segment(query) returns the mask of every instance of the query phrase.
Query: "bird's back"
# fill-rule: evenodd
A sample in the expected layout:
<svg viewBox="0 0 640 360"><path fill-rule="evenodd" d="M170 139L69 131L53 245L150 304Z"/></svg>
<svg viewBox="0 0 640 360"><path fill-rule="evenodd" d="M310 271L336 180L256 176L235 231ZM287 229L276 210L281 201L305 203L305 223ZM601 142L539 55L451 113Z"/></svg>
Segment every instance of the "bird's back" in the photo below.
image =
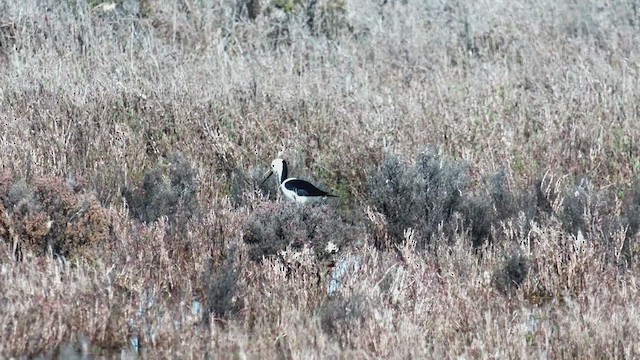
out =
<svg viewBox="0 0 640 360"><path fill-rule="evenodd" d="M317 188L312 184L304 180L293 178L291 178L284 181L281 185L281 189L284 195L287 199L301 203L306 203L310 200L316 200L323 197L335 197L335 196Z"/></svg>

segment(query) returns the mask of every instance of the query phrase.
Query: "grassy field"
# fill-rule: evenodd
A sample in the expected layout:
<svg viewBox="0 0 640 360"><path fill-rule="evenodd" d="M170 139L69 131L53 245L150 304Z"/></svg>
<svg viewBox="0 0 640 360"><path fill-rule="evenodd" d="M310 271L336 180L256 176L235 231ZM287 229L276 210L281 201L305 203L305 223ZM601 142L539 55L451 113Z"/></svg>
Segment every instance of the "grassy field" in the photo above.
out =
<svg viewBox="0 0 640 360"><path fill-rule="evenodd" d="M85 1L26 0L0 3L0 358L38 358L391 359L543 359L630 359L640 357L640 17L639 0L568 1L268 0L177 1L141 0ZM280 155L290 161L292 175L310 180L339 196L313 207L283 202L274 180L260 184L272 159Z"/></svg>

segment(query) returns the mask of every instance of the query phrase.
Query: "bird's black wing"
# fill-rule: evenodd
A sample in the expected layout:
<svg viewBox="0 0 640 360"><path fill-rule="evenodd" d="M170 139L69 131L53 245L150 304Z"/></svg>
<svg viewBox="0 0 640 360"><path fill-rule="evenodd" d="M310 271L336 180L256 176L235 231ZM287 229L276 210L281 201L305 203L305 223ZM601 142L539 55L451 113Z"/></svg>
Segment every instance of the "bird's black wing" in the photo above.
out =
<svg viewBox="0 0 640 360"><path fill-rule="evenodd" d="M319 189L312 184L306 181L298 179L292 179L287 181L284 185L287 189L295 192L299 196L328 196L332 197L335 196Z"/></svg>

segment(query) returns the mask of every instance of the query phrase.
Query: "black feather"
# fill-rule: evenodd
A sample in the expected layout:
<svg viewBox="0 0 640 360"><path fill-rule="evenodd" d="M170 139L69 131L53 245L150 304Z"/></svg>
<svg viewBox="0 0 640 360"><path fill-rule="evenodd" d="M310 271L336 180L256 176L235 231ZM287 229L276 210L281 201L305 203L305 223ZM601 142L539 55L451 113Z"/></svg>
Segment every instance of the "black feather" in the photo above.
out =
<svg viewBox="0 0 640 360"><path fill-rule="evenodd" d="M298 179L291 179L286 181L284 185L286 189L293 191L299 196L319 196L336 197L336 196L328 193L319 189L312 184L306 181Z"/></svg>

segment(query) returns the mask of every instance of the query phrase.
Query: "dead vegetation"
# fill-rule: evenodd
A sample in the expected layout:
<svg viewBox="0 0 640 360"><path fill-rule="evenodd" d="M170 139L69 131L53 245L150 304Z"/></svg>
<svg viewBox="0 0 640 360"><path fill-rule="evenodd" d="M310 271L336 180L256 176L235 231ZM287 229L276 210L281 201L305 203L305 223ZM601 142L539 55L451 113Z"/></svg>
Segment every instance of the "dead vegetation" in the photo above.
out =
<svg viewBox="0 0 640 360"><path fill-rule="evenodd" d="M28 1L0 4L0 357L85 358L439 358L635 358L640 356L639 270L640 190L639 61L640 23L634 2L517 1L509 3L335 0L267 1L226 0L214 3L187 1ZM261 176L279 151L296 166L295 174L321 183L340 197L311 208L282 202L272 183L261 184Z"/></svg>

